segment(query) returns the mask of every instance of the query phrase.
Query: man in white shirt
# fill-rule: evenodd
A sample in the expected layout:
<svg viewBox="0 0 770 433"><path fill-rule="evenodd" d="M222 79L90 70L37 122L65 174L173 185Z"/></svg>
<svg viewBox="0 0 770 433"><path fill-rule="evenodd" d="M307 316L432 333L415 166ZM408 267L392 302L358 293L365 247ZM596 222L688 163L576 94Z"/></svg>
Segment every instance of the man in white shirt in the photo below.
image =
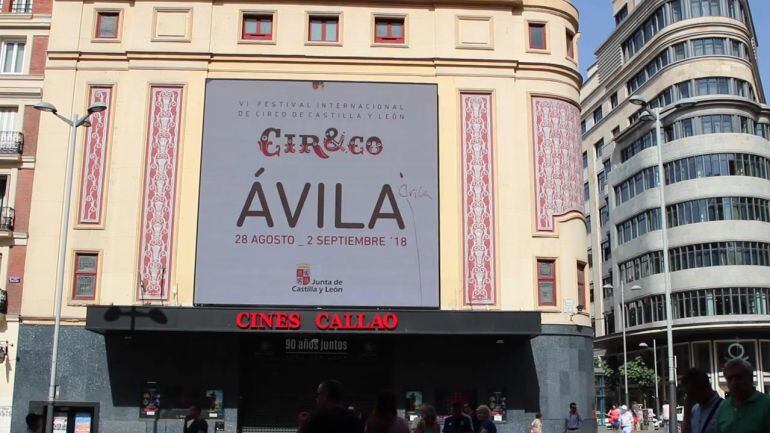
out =
<svg viewBox="0 0 770 433"><path fill-rule="evenodd" d="M663 422L663 426L667 426L669 421L670 415L670 408L669 403L665 402L662 406L661 412L661 418Z"/></svg>
<svg viewBox="0 0 770 433"><path fill-rule="evenodd" d="M620 409L621 414L620 415L620 425L622 433L631 433L634 426L634 420L633 415L626 405L622 405Z"/></svg>

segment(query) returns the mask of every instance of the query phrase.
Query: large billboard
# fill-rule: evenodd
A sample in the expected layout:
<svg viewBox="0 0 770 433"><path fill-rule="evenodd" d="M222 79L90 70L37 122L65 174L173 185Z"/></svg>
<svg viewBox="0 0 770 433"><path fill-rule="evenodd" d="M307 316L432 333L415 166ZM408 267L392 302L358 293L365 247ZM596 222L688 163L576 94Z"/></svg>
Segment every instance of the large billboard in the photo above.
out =
<svg viewBox="0 0 770 433"><path fill-rule="evenodd" d="M196 261L195 304L242 305L433 307L439 307L437 87L431 84L412 84L214 79L207 81L206 89Z"/></svg>

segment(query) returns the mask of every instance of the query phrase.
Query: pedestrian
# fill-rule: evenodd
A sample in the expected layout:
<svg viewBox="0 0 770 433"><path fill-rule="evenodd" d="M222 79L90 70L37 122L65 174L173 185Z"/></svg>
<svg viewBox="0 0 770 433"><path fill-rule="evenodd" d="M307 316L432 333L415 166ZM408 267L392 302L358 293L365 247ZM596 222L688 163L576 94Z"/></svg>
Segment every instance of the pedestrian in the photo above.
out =
<svg viewBox="0 0 770 433"><path fill-rule="evenodd" d="M25 420L27 427L27 433L39 433L40 428L42 423L42 416L34 413L30 413L26 416Z"/></svg>
<svg viewBox="0 0 770 433"><path fill-rule="evenodd" d="M462 409L463 414L470 418L472 423L473 432L477 432L479 427L479 421L476 415L476 412L470 404L464 402Z"/></svg>
<svg viewBox="0 0 770 433"><path fill-rule="evenodd" d="M568 415L565 417L564 424L565 431L576 431L580 430L583 421L577 409L577 406L575 402L571 402L569 406L570 409Z"/></svg>
<svg viewBox="0 0 770 433"><path fill-rule="evenodd" d="M729 391L729 395L721 406L718 412L716 433L765 433L770 432L770 396L762 394L754 389L753 380L753 367L745 360L738 358L729 361L725 366L723 372Z"/></svg>
<svg viewBox="0 0 770 433"><path fill-rule="evenodd" d="M661 409L662 413L661 414L662 424L664 427L668 425L670 416L670 406L667 401L663 401L663 404Z"/></svg>
<svg viewBox="0 0 770 433"><path fill-rule="evenodd" d="M184 433L207 433L208 426L206 421L202 418L201 413L201 409L197 405L193 405L189 407L187 416L185 417L184 426Z"/></svg>
<svg viewBox="0 0 770 433"><path fill-rule="evenodd" d="M625 404L620 407L620 415L619 422L622 433L631 433L634 426L634 420L633 415L629 409Z"/></svg>
<svg viewBox="0 0 770 433"><path fill-rule="evenodd" d="M365 433L410 433L408 425L404 419L398 417L396 406L396 395L389 391L384 391L379 394L372 414L368 419L365 428Z"/></svg>
<svg viewBox="0 0 770 433"><path fill-rule="evenodd" d="M422 419L419 421L414 433L440 433L441 429L438 422L436 411L434 407L429 405L422 405Z"/></svg>
<svg viewBox="0 0 770 433"><path fill-rule="evenodd" d="M485 405L479 405L476 410L476 416L478 420L478 426L476 432L479 433L497 433L497 429L495 423L491 419L491 411L489 407Z"/></svg>
<svg viewBox="0 0 770 433"><path fill-rule="evenodd" d="M717 420L716 416L724 400L719 395L712 387L708 375L703 371L696 369L691 369L685 375L682 382L686 392L685 409L685 422L683 426L683 431L689 431L689 433L715 433L716 429Z"/></svg>
<svg viewBox="0 0 770 433"><path fill-rule="evenodd" d="M466 415L462 412L463 405L456 401L452 406L451 416L445 419L442 433L474 433L473 426L471 418Z"/></svg>
<svg viewBox="0 0 770 433"><path fill-rule="evenodd" d="M339 381L333 380L325 380L319 384L316 390L316 410L312 415L305 412L300 413L298 418L299 424L298 433L364 433L363 424L353 413L342 406L341 404L343 397L343 386Z"/></svg>
<svg viewBox="0 0 770 433"><path fill-rule="evenodd" d="M616 405L613 404L607 415L609 419L611 428L614 432L619 430L619 422L620 412Z"/></svg>
<svg viewBox="0 0 770 433"><path fill-rule="evenodd" d="M634 422L634 430L640 430L641 422L642 424L643 417L641 413L640 405L635 401L632 401L631 407L631 411L633 416Z"/></svg>
<svg viewBox="0 0 770 433"><path fill-rule="evenodd" d="M535 414L535 419L532 421L531 426L530 433L542 433L542 413L539 412Z"/></svg>

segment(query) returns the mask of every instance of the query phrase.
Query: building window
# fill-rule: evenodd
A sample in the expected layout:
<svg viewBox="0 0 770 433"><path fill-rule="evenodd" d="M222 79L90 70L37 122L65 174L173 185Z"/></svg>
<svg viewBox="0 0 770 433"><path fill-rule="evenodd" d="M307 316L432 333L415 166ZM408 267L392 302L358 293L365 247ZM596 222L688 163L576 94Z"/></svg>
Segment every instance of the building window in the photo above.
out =
<svg viewBox="0 0 770 433"><path fill-rule="evenodd" d="M667 219L669 227L673 227L704 222L730 220L740 220L770 222L770 201L761 198L749 197L715 197L682 202L667 206Z"/></svg>
<svg viewBox="0 0 770 433"><path fill-rule="evenodd" d="M586 281L585 276L586 264L582 262L577 262L577 279L578 297L578 301L576 305L585 307L586 295L585 291L586 287Z"/></svg>
<svg viewBox="0 0 770 433"><path fill-rule="evenodd" d="M603 138L602 138L594 144L595 151L596 155L597 158L601 158L604 148L604 142Z"/></svg>
<svg viewBox="0 0 770 433"><path fill-rule="evenodd" d="M666 184L670 184L693 179L718 176L744 176L770 179L770 160L760 156L741 153L737 154L709 154L690 157L677 160L666 163L664 167Z"/></svg>
<svg viewBox="0 0 770 433"><path fill-rule="evenodd" d="M242 39L253 40L267 40L269 41L273 39L273 15L269 14L244 14L242 22Z"/></svg>
<svg viewBox="0 0 770 433"><path fill-rule="evenodd" d="M611 95L610 100L612 110L613 109L617 107L619 102L619 99L618 94L616 91L615 93Z"/></svg>
<svg viewBox="0 0 770 433"><path fill-rule="evenodd" d="M604 227L607 223L609 219L609 209L607 205L603 205L599 210L600 216L600 227Z"/></svg>
<svg viewBox="0 0 770 433"><path fill-rule="evenodd" d="M611 133L613 137L613 138L618 136L620 133L620 128L621 127L617 126L616 127L612 129Z"/></svg>
<svg viewBox="0 0 770 433"><path fill-rule="evenodd" d="M308 40L314 42L339 42L339 16L310 16L309 23L309 33Z"/></svg>
<svg viewBox="0 0 770 433"><path fill-rule="evenodd" d="M601 106L594 110L592 114L593 118L595 124L600 122L603 118L603 111Z"/></svg>
<svg viewBox="0 0 770 433"><path fill-rule="evenodd" d="M97 14L95 39L118 39L119 12L115 11L99 11Z"/></svg>
<svg viewBox="0 0 770 433"><path fill-rule="evenodd" d="M575 57L575 51L574 53L575 47L574 40L575 36L574 33L568 30L566 33L566 41L567 57L574 59Z"/></svg>
<svg viewBox="0 0 770 433"><path fill-rule="evenodd" d="M14 73L21 73L24 59L24 55L25 43L20 41L2 41L2 53L0 53L2 63L0 66L0 71L5 74Z"/></svg>
<svg viewBox="0 0 770 433"><path fill-rule="evenodd" d="M549 259L537 259L538 294L539 306L556 306L556 285L555 260Z"/></svg>
<svg viewBox="0 0 770 433"><path fill-rule="evenodd" d="M582 154L582 160L583 168L587 168L588 166L588 157L587 152L584 151Z"/></svg>
<svg viewBox="0 0 770 433"><path fill-rule="evenodd" d="M706 16L717 16L721 15L720 0L691 0L690 3L691 13L691 17L694 18Z"/></svg>
<svg viewBox="0 0 770 433"><path fill-rule="evenodd" d="M616 206L626 202L631 199L649 189L656 188L659 184L659 179L656 165L644 169L627 178L615 187L615 196Z"/></svg>
<svg viewBox="0 0 770 433"><path fill-rule="evenodd" d="M72 300L91 300L95 299L97 273L98 255L94 253L75 253L75 267Z"/></svg>
<svg viewBox="0 0 770 433"><path fill-rule="evenodd" d="M601 243L602 259L603 262L608 262L611 260L612 256L610 243L609 241L605 241Z"/></svg>
<svg viewBox="0 0 770 433"><path fill-rule="evenodd" d="M606 173L603 171L597 175L598 190L603 194L607 194L607 190Z"/></svg>
<svg viewBox="0 0 770 433"><path fill-rule="evenodd" d="M584 201L589 201L590 197L589 189L589 185L586 181L586 183L584 183Z"/></svg>
<svg viewBox="0 0 770 433"><path fill-rule="evenodd" d="M662 251L653 251L619 264L620 277L620 281L628 283L663 272L663 256Z"/></svg>
<svg viewBox="0 0 770 433"><path fill-rule="evenodd" d="M669 259L671 272L689 269L718 266L770 266L770 244L759 242L737 241L730 241L726 242L718 242L690 245L669 249Z"/></svg>
<svg viewBox="0 0 770 433"><path fill-rule="evenodd" d="M616 26L621 24L628 16L628 9L627 5L623 5L623 6L614 17L615 17Z"/></svg>
<svg viewBox="0 0 770 433"><path fill-rule="evenodd" d="M384 43L403 44L405 41L405 18L391 18L377 17L375 20L375 42L380 43Z"/></svg>
<svg viewBox="0 0 770 433"><path fill-rule="evenodd" d="M28 14L32 12L32 7L33 3L32 0L11 0L11 13L23 13Z"/></svg>
<svg viewBox="0 0 770 433"><path fill-rule="evenodd" d="M636 215L616 225L618 244L623 244L652 231L660 230L661 226L660 215L660 208L653 208Z"/></svg>
<svg viewBox="0 0 770 433"><path fill-rule="evenodd" d="M581 133L584 134L587 130L586 120L582 120L581 123Z"/></svg>
<svg viewBox="0 0 770 433"><path fill-rule="evenodd" d="M545 50L547 49L546 28L546 24L542 23L529 23L529 49Z"/></svg>

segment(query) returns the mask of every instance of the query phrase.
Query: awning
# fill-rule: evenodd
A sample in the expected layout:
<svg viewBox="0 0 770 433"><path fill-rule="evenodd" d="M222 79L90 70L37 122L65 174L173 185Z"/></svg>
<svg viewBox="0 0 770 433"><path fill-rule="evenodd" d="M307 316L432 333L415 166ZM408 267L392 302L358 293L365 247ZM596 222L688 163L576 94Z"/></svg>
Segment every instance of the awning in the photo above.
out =
<svg viewBox="0 0 770 433"><path fill-rule="evenodd" d="M126 306L88 306L87 311L86 329L100 333L138 331L201 332L253 333L258 332L299 333L366 333L389 334L457 335L512 335L533 336L541 334L541 318L539 312L408 310L389 309L385 310L270 309L260 308Z"/></svg>

